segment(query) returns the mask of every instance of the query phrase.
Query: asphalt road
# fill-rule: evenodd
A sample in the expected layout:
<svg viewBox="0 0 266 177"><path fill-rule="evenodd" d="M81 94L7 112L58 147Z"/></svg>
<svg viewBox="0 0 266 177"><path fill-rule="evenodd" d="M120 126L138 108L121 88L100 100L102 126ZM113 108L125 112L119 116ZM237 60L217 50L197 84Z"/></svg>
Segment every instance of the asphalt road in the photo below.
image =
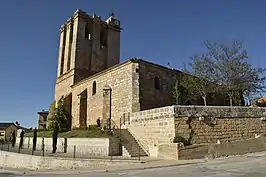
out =
<svg viewBox="0 0 266 177"><path fill-rule="evenodd" d="M179 176L186 177L266 177L266 157L265 152L263 155L256 153L258 154L250 154L245 156L237 157L222 159L218 159L202 163L190 165L179 166L160 168L149 169L135 170L117 170L105 172L89 172L77 174L71 174L67 172L63 174L32 174L8 174L0 173L0 177L24 176L25 177L29 176L48 177L46 176L55 177L65 176L94 177L115 177L119 176L124 177L175 177ZM5 173L8 171L4 171Z"/></svg>

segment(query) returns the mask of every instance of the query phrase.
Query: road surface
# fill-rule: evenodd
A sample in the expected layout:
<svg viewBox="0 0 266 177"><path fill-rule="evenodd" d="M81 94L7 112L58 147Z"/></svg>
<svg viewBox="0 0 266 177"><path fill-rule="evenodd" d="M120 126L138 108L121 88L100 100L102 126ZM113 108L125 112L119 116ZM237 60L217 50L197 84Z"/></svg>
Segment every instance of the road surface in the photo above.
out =
<svg viewBox="0 0 266 177"><path fill-rule="evenodd" d="M45 174L36 173L28 174L11 174L7 174L8 171L3 171L2 174L0 172L0 177L24 176L25 177L29 176L48 177L64 177L68 176L91 177L135 177L175 177L179 176L186 177L266 177L266 154L255 153L243 156L233 157L222 159L217 159L202 163L180 166L175 166L169 167L148 169L130 170L110 170L107 172L83 172L79 174L71 174L66 172L59 174L51 174L53 173Z"/></svg>

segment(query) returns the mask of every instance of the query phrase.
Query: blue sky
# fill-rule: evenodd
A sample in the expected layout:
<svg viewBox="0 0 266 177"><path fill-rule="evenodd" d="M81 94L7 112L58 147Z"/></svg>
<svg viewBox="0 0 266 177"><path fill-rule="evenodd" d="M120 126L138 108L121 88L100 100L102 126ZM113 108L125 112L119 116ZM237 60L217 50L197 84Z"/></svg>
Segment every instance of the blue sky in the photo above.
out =
<svg viewBox="0 0 266 177"><path fill-rule="evenodd" d="M203 44L204 40L219 41L225 41L234 38L243 40L250 57L249 61L255 66L266 67L266 10L266 0L243 0L239 1L223 0L170 0L158 1L146 0L142 1L118 0L107 1L99 0L45 0L41 1L31 0L10 0L1 2L0 13L2 19L0 27L0 121L19 121L22 125L31 127L37 125L37 111L48 108L53 99L57 64L59 37L59 28L77 9L81 9L91 14L95 13L105 19L113 8L121 22L123 30L121 34L121 61L133 57L138 57L164 65L170 62L172 67L181 69L184 63L188 62L191 55L205 51Z"/></svg>

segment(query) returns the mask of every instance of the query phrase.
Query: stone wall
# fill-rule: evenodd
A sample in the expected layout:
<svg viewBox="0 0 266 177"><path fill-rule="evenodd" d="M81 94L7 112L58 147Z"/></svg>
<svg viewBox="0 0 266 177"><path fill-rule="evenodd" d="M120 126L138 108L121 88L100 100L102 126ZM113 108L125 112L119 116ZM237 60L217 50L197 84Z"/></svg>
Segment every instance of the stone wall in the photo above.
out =
<svg viewBox="0 0 266 177"><path fill-rule="evenodd" d="M175 137L176 136L180 136L191 142L193 144L212 143L216 143L218 140L223 143L224 142L240 140L252 138L260 134L266 134L266 121L261 120L261 117L265 116L266 109L264 108L241 107L213 106L169 106L165 107L153 109L132 113L129 119L127 119L122 128L127 128L130 132L138 141L146 152L152 151L155 146L166 143L172 143ZM205 115L205 120L201 122L198 118Z"/></svg>
<svg viewBox="0 0 266 177"><path fill-rule="evenodd" d="M0 151L0 167L13 168L23 169L38 170L48 170L46 169L52 170L65 169L63 170L76 169L84 169L88 170L89 169L91 170L107 168L117 168L122 166L123 165L132 165L140 162L121 160L112 160L111 162L109 158L108 160L102 159L89 159L91 160L84 159L62 158L49 157L35 156L15 153L3 151Z"/></svg>
<svg viewBox="0 0 266 177"><path fill-rule="evenodd" d="M137 112L132 114L130 118L130 121L125 123L122 128L128 128L129 132L133 135L145 151L149 153L149 149L156 145L163 143L169 143L173 141L175 135L174 118L174 109L173 105L168 107L159 108L143 111Z"/></svg>
<svg viewBox="0 0 266 177"><path fill-rule="evenodd" d="M139 63L139 84L140 106L140 110L152 109L155 108L164 106L168 106L172 105L176 103L176 101L172 95L173 91L173 87L175 83L176 79L176 78L180 73L181 72L164 67L144 61L140 60ZM156 88L155 84L155 80L156 76L158 79L158 83L159 88Z"/></svg>
<svg viewBox="0 0 266 177"><path fill-rule="evenodd" d="M114 121L118 123L120 118L123 113L132 112L132 105L134 102L138 102L138 100L133 100L132 87L138 83L134 81L133 75L136 68L136 64L130 62L126 62L114 68L110 68L100 73L96 74L92 77L90 77L83 81L73 86L72 99L72 127L79 127L80 107L80 99L78 95L87 89L87 125L96 124L96 120L99 118L102 119L104 115L110 115L108 114L103 114L105 110L110 111L110 109L103 109L104 105L103 98L104 89L111 89L111 116ZM92 91L94 80L96 83L96 93L93 95ZM138 95L134 95L138 97Z"/></svg>
<svg viewBox="0 0 266 177"><path fill-rule="evenodd" d="M158 107L169 106L173 105L177 103L177 99L173 95L174 88L176 81L182 78L191 77L180 71L167 67L139 59L138 61L139 65L138 71L139 75L139 94L140 110L144 110L156 108ZM185 89L178 88L180 89L178 102L182 105L204 105L202 98L198 97L197 99L196 96L193 100L188 98ZM220 93L215 95L215 99L208 97L208 105L228 105L228 97ZM157 78L157 83L155 83L155 78Z"/></svg>
<svg viewBox="0 0 266 177"><path fill-rule="evenodd" d="M83 154L87 156L96 157L100 156L105 157L109 156L109 152L113 151L113 155L117 155L118 150L119 146L118 142L113 141L115 140L109 141L109 139L107 138L68 138L67 141L67 153L71 153L70 154L74 153L74 146L76 146L76 153L79 154ZM45 150L49 152L53 151L52 150L52 138L44 138ZM65 140L64 138L58 138L57 147L57 152L64 152L64 148ZM32 148L33 141L33 137L25 137L24 140L24 148ZM37 147L36 145L37 150L41 150L42 148L42 138L38 137L37 140ZM17 145L19 144L20 140L19 136L16 141Z"/></svg>
<svg viewBox="0 0 266 177"><path fill-rule="evenodd" d="M265 116L266 110L265 108L239 107L233 107L197 106L175 106L175 125L176 135L181 136L185 138L193 144L206 143L215 143L219 140L221 142L232 141L251 138L255 136L255 134L266 134L266 122L261 120L261 117ZM204 117L203 121L198 120L200 116Z"/></svg>
<svg viewBox="0 0 266 177"><path fill-rule="evenodd" d="M242 154L258 152L265 151L266 149L266 138L264 137L260 137L258 138L254 138L232 142L221 144L210 144L208 150L209 157L215 158L228 156L237 155L242 155Z"/></svg>

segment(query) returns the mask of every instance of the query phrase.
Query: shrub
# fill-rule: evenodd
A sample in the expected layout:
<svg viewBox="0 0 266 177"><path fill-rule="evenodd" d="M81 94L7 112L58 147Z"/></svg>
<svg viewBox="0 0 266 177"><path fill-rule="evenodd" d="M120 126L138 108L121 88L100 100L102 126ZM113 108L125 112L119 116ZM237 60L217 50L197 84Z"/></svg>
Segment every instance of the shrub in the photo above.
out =
<svg viewBox="0 0 266 177"><path fill-rule="evenodd" d="M37 130L35 127L33 137L33 151L37 150L36 149L37 139Z"/></svg>
<svg viewBox="0 0 266 177"><path fill-rule="evenodd" d="M58 136L59 128L57 124L56 123L53 131L53 145L52 149L53 147L52 153L55 153L57 149L57 140Z"/></svg>
<svg viewBox="0 0 266 177"><path fill-rule="evenodd" d="M183 143L185 145L190 145L190 143L183 137L178 135L176 136L175 137L173 141L175 143Z"/></svg>

